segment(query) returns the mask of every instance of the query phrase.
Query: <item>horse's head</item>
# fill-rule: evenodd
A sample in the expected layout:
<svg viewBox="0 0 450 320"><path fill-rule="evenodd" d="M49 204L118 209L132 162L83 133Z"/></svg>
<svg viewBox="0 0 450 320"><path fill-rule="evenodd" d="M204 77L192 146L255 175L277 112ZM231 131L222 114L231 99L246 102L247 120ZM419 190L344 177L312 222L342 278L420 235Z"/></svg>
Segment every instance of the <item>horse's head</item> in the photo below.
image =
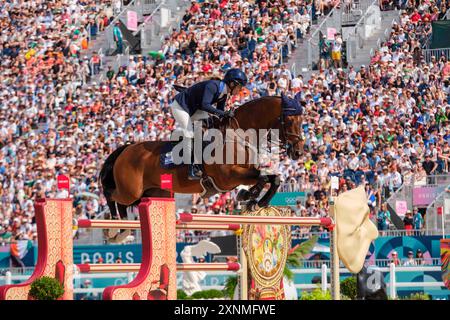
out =
<svg viewBox="0 0 450 320"><path fill-rule="evenodd" d="M283 132L281 132L281 136L283 137L286 150L289 157L294 160L298 160L303 154L304 148L304 140L301 133L302 115L291 115L289 116L285 116L284 120L284 124L282 128Z"/></svg>
<svg viewBox="0 0 450 320"><path fill-rule="evenodd" d="M304 147L304 141L301 130L303 109L299 103L299 102L284 95L282 95L282 110L280 120L281 123L280 128L281 129L280 136L285 146L288 155L291 159L296 160L303 155Z"/></svg>
<svg viewBox="0 0 450 320"><path fill-rule="evenodd" d="M237 109L235 119L231 122L237 124L236 128L247 129L275 129L279 130L278 134L281 141L290 158L297 160L303 153L304 142L301 131L303 116L303 108L297 101L282 94L281 99L281 104L279 104L279 97L263 97L246 103Z"/></svg>

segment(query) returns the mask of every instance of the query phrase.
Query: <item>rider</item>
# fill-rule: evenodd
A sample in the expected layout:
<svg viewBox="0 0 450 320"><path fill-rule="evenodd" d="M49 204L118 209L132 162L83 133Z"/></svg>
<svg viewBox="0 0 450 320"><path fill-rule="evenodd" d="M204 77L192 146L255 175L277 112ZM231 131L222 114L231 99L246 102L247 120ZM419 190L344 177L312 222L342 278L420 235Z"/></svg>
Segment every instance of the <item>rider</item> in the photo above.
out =
<svg viewBox="0 0 450 320"><path fill-rule="evenodd" d="M233 111L225 111L226 102L229 95L237 95L240 91L247 83L247 78L243 71L237 68L228 70L222 80L208 80L197 83L177 94L171 106L173 115L178 124L179 130L181 130L187 143L184 150L193 155L193 141L194 135L193 126L193 122L208 118L208 113L214 114L220 117L234 117ZM196 180L200 179L200 167L194 163L191 163L188 170L189 174L188 179L192 180ZM217 104L216 108L211 105Z"/></svg>

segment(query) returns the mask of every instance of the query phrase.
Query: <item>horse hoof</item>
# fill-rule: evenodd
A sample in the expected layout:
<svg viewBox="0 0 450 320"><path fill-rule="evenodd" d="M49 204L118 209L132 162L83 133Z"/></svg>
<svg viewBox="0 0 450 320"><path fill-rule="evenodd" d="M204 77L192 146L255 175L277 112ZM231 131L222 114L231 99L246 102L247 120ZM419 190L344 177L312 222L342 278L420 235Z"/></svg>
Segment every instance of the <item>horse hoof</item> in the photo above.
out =
<svg viewBox="0 0 450 320"><path fill-rule="evenodd" d="M130 236L132 231L129 229L127 229L117 235L115 238L118 243L122 243L128 236Z"/></svg>
<svg viewBox="0 0 450 320"><path fill-rule="evenodd" d="M264 208L268 207L269 204L267 203L258 203L258 208Z"/></svg>
<svg viewBox="0 0 450 320"><path fill-rule="evenodd" d="M105 236L109 239L111 239L115 238L118 234L120 230L118 229L108 229L104 231Z"/></svg>
<svg viewBox="0 0 450 320"><path fill-rule="evenodd" d="M109 239L110 243L114 243L119 244L123 243L126 238L130 235L131 235L131 230L127 229L122 232L118 233L114 238Z"/></svg>
<svg viewBox="0 0 450 320"><path fill-rule="evenodd" d="M246 207L248 211L255 211L259 209L259 206L257 202L253 200L252 200L247 203Z"/></svg>
<svg viewBox="0 0 450 320"><path fill-rule="evenodd" d="M236 201L246 201L248 200L250 196L250 192L248 190L242 189L238 192L238 193L236 197Z"/></svg>

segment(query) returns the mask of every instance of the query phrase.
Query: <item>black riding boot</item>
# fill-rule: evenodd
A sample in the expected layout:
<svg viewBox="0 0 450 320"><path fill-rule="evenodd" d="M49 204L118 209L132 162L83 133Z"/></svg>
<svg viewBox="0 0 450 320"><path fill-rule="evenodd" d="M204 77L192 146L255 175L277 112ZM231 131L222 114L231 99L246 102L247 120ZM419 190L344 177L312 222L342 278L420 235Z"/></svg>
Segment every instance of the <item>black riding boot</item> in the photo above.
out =
<svg viewBox="0 0 450 320"><path fill-rule="evenodd" d="M191 152L191 162L188 166L188 179L191 180L200 180L202 174L200 165L196 164L194 151L193 142L193 138L192 140L188 140L187 143L190 143L188 150Z"/></svg>

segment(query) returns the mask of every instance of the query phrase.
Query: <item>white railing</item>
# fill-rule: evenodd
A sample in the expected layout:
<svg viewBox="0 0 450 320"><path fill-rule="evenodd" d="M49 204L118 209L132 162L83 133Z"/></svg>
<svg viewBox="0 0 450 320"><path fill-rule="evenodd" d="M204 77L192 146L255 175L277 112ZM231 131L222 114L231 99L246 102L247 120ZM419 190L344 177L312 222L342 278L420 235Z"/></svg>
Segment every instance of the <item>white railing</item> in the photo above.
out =
<svg viewBox="0 0 450 320"><path fill-rule="evenodd" d="M397 267L392 263L387 267L378 267L375 269L383 273L388 273L389 277L389 281L386 285L389 289L388 296L392 299L397 298L397 288L441 288L446 289L444 283L441 281L408 282L397 282L396 277L397 273L418 272L422 272L441 271L441 266L402 267ZM330 288L330 284L327 283L328 279L328 275L331 271L327 265L323 264L321 268L311 269L295 269L291 271L295 274L306 274L321 273L321 284L295 284L295 288L303 290L308 290L315 289L319 287L325 292L326 290ZM340 268L340 273L350 273L348 269L344 268Z"/></svg>
<svg viewBox="0 0 450 320"><path fill-rule="evenodd" d="M401 230L395 229L397 230L391 230L379 231L381 237L382 236L402 237L407 236L424 236L441 235L441 232L438 230L415 229L409 230Z"/></svg>
<svg viewBox="0 0 450 320"><path fill-rule="evenodd" d="M375 29L379 29L381 26L381 15L378 3L378 0L373 0L362 15L351 31L348 36L347 43L347 59L349 64L352 64L357 57L358 51L364 47L366 41L373 33ZM370 56L374 55L374 50L370 50ZM381 42L377 42L377 46L379 46Z"/></svg>
<svg viewBox="0 0 450 320"><path fill-rule="evenodd" d="M443 56L445 56L449 61L450 57L450 48L438 48L434 49L423 49L422 52L423 56L427 63L430 63L432 59L432 57L435 57L437 61Z"/></svg>
<svg viewBox="0 0 450 320"><path fill-rule="evenodd" d="M377 270L385 274L389 277L389 282L385 285L390 289L388 294L391 299L397 298L397 292L399 288L437 288L446 289L444 283L440 281L408 282L398 282L396 277L398 273L418 272L434 272L441 271L441 266L396 266L392 263L386 267L376 267ZM125 278L129 283L138 274L133 272L119 273L95 274L80 274L75 269L74 276L74 293L93 293L98 294L103 292L104 288L79 288L82 279L122 279L123 282ZM324 292L330 288L328 281L328 277L331 272L329 265L324 263L319 268L309 269L296 269L290 270L295 274L320 274L320 284L304 284L296 283L295 288L302 290L310 290L320 288ZM30 276L16 275L12 276L11 272L7 272L5 276L0 276L0 283L7 284L11 284L17 281L26 281ZM235 275L235 272L226 272L208 272L208 275L215 276L213 275L230 276ZM204 285L201 289L223 289L223 285L211 286ZM340 274L350 274L349 270L345 268L339 268ZM178 275L183 272L177 272Z"/></svg>
<svg viewBox="0 0 450 320"><path fill-rule="evenodd" d="M365 15L364 14L367 10L373 3L370 2L370 0L363 0L359 1L351 1L350 3L346 4L347 3L342 3L343 8L342 11L342 16L341 21L342 19L342 24L348 24L353 23L359 20L361 16Z"/></svg>
<svg viewBox="0 0 450 320"><path fill-rule="evenodd" d="M397 288L414 287L421 288L430 287L439 288L446 287L442 281L438 282L439 281L433 282L429 281L421 282L397 282L396 277L397 272L412 272L437 271L441 271L441 266L421 267L412 267L414 266L399 267L395 266L392 262L388 268L378 268L382 272L389 272L389 282L386 287L389 287L389 295L391 299L397 298Z"/></svg>
<svg viewBox="0 0 450 320"><path fill-rule="evenodd" d="M146 17L144 21L132 35L137 36L140 31L142 33L140 34L141 40L141 47L143 50L151 46L154 37L159 37L161 28L160 22L155 19L154 18L156 14L163 4L161 2L153 11L150 15Z"/></svg>
<svg viewBox="0 0 450 320"><path fill-rule="evenodd" d="M280 63L286 63L293 51L298 45L297 32L300 28L296 28L294 31L295 36L292 44L292 40L287 36L285 41L281 44L278 45L278 51L280 55ZM285 51L285 47L287 51L287 55L286 59L282 56Z"/></svg>
<svg viewBox="0 0 450 320"><path fill-rule="evenodd" d="M139 31L143 30L148 23L153 23L153 17L158 11L161 8L162 4L161 2L152 12L148 17L146 17L144 21L133 34L135 36L137 35Z"/></svg>
<svg viewBox="0 0 450 320"><path fill-rule="evenodd" d="M442 20L449 20L450 18L450 9L447 9L447 11L445 15Z"/></svg>
<svg viewBox="0 0 450 320"><path fill-rule="evenodd" d="M21 268L15 267L13 268L8 268L0 269L0 279L2 279L1 276L5 276L9 272L13 277L17 277L17 280L25 280L29 278L34 271L35 267L29 267ZM315 269L322 268L324 264L330 269L330 260L303 260L301 268L295 270L300 270L304 273L312 273L316 272ZM414 259L416 266L402 266L406 262L405 258L401 267L408 268L409 271L410 268L437 267L441 266L441 258L426 258L422 259ZM377 259L372 262L374 263L370 262L373 266L380 267L388 268L393 261L390 259ZM88 278L93 274L80 274L80 277ZM98 277L108 278L109 273L107 274L98 274ZM366 263L369 263L367 260Z"/></svg>

